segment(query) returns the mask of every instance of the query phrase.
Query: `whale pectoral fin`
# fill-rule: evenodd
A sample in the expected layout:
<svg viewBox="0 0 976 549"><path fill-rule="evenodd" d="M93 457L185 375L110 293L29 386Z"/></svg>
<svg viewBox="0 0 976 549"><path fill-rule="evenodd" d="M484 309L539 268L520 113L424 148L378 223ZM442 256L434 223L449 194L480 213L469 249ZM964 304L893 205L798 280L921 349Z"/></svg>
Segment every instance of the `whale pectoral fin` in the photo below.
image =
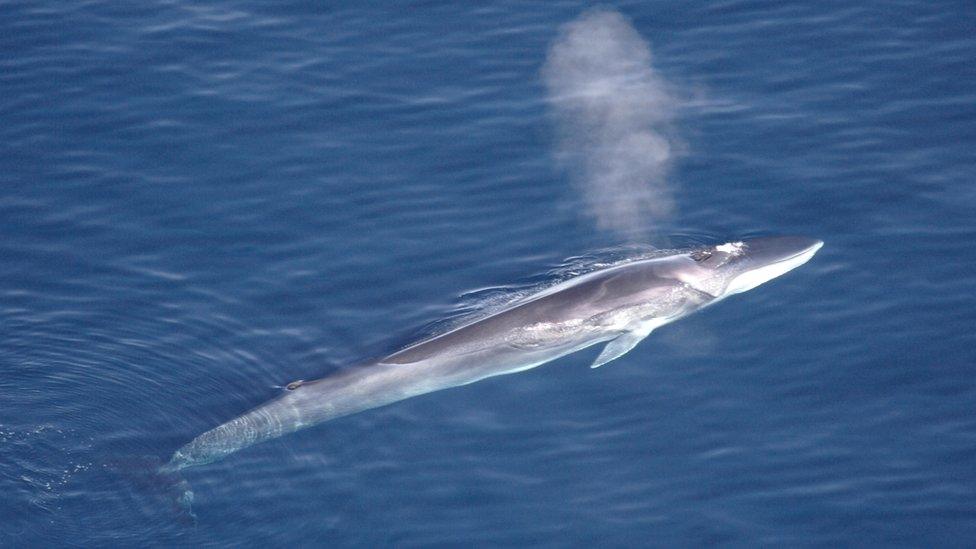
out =
<svg viewBox="0 0 976 549"><path fill-rule="evenodd" d="M616 359L628 352L647 336L651 332L627 332L607 343L603 350L590 367L596 368Z"/></svg>

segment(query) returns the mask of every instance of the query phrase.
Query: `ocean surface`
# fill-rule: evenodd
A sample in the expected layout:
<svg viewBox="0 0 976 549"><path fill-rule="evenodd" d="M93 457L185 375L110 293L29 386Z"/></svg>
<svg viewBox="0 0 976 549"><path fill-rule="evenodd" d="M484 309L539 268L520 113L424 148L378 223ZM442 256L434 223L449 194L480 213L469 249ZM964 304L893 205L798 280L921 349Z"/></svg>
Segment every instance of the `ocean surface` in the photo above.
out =
<svg viewBox="0 0 976 549"><path fill-rule="evenodd" d="M976 9L972 2L618 2L594 13L586 2L503 3L116 2L0 2L0 547L523 546L973 546L976 527ZM323 377L436 332L458 315L591 261L644 247L673 248L767 234L805 234L827 243L810 263L753 291L658 330L628 355L594 371L587 367L600 350L592 348L537 369L428 395L320 425L184 472L196 496L190 518L151 471L195 436L273 397L291 380ZM631 156L582 168L564 158L593 144L577 110L559 111L559 95L549 58L570 24L595 13L616 14L610 33L583 35L581 52L606 51L624 31L650 81L668 88L651 116L637 104L638 131L666 127L663 162L641 165ZM624 166L638 166L628 184L654 186L646 204L620 219L613 213L632 196L593 178Z"/></svg>

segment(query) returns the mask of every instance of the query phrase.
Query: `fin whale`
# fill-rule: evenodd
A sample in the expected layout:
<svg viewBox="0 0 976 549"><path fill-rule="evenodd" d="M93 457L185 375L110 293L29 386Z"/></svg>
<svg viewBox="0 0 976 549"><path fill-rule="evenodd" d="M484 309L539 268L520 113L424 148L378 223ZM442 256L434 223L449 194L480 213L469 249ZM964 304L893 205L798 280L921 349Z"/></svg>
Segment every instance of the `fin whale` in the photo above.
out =
<svg viewBox="0 0 976 549"><path fill-rule="evenodd" d="M503 310L412 345L387 356L319 380L291 382L277 398L200 435L176 451L159 472L170 473L216 461L252 445L342 416L390 404L410 397L475 382L485 378L527 370L594 345L606 344L591 367L602 366L627 353L657 328L734 294L752 289L809 261L824 242L804 237L766 237L690 249L661 257L626 263L578 276L514 303Z"/></svg>

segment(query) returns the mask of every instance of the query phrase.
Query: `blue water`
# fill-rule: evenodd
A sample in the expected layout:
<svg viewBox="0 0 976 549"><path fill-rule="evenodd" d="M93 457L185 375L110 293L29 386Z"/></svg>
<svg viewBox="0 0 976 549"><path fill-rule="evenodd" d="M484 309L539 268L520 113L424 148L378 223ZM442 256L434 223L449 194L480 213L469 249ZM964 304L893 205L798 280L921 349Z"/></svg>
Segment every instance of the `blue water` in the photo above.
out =
<svg viewBox="0 0 976 549"><path fill-rule="evenodd" d="M680 105L671 124L681 150L666 180L675 205L670 216L654 220L643 244L671 246L758 234L805 234L827 242L812 262L774 282L658 331L629 355L595 371L586 367L598 350L589 350L532 371L424 396L336 421L242 451L218 463L185 471L196 495L192 522L143 471L198 434L278 394L280 384L323 376L416 339L486 295L542 280L567 259L635 242L595 225L569 175L554 163L553 125L540 72L559 29L587 9L581 2L323 5L301 2L92 2L6 2L0 10L0 465L0 546L113 546L648 545L675 546L712 544L966 546L976 537L976 42L971 2L626 2L614 4L652 48L654 69L673 86Z"/></svg>

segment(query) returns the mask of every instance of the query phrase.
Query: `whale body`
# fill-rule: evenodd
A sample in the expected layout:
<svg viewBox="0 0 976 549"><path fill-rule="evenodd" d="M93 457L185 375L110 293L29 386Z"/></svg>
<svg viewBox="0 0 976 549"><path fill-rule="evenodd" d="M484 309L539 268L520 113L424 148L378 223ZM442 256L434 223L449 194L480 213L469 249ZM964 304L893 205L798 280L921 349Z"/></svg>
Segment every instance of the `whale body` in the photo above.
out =
<svg viewBox="0 0 976 549"><path fill-rule="evenodd" d="M387 356L319 380L294 382L277 398L200 435L176 451L162 470L169 472L210 463L249 446L336 418L434 391L469 384L485 378L527 370L597 344L606 344L591 367L601 366L627 353L658 327L779 276L809 261L824 242L803 237L766 237L691 249L660 257L630 262L578 276L518 301L493 314L416 343Z"/></svg>

